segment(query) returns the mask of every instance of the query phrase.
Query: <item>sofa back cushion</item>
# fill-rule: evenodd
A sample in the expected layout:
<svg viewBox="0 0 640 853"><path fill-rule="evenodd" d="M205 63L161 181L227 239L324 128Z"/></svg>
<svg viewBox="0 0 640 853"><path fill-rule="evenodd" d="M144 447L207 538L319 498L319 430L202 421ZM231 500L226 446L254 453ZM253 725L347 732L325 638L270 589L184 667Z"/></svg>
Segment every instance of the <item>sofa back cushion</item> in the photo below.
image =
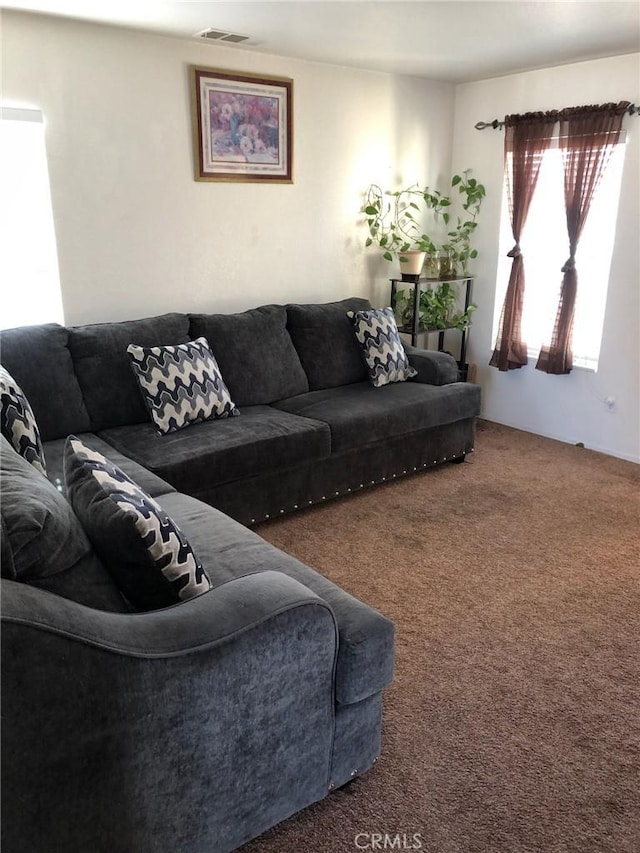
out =
<svg viewBox="0 0 640 853"><path fill-rule="evenodd" d="M186 314L171 313L155 317L131 321L104 323L69 328L69 347L90 420L90 429L94 431L119 426L149 421L149 416L136 378L132 370L127 348L131 344L148 347L186 343L189 338L189 322ZM69 430L67 434L73 432L81 430Z"/></svg>
<svg viewBox="0 0 640 853"><path fill-rule="evenodd" d="M309 391L307 378L286 327L288 314L284 306L268 305L240 313L226 315L216 314L190 314L190 332L193 337L205 337L218 363L222 376L236 406L264 405Z"/></svg>
<svg viewBox="0 0 640 853"><path fill-rule="evenodd" d="M361 348L355 337L352 324L346 313L370 309L372 305L365 299L353 297L340 301L326 304L292 305L287 306L288 330L307 377L311 391L341 386L367 380L368 374Z"/></svg>
<svg viewBox="0 0 640 853"><path fill-rule="evenodd" d="M0 506L1 534L2 576L37 587L97 609L125 613L128 608L111 577L95 554L81 525L66 499L53 484L17 453L4 437L0 435L0 475L2 482L2 501Z"/></svg>
<svg viewBox="0 0 640 853"><path fill-rule="evenodd" d="M54 323L4 330L0 332L0 361L19 385L30 404L43 442L63 437L73 432L84 432L90 429L89 417L68 347L69 330Z"/></svg>

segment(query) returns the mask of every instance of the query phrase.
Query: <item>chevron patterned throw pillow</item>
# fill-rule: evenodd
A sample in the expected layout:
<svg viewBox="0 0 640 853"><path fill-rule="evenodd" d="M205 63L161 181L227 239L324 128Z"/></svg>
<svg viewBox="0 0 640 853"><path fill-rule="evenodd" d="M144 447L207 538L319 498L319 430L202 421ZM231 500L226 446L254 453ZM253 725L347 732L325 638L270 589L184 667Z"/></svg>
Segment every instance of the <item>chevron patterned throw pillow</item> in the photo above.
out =
<svg viewBox="0 0 640 853"><path fill-rule="evenodd" d="M170 346L144 347L131 344L127 349L133 370L137 378L147 407L158 432L164 434L176 431L189 425L211 419L224 418L240 414L232 400L206 338L201 337L187 343Z"/></svg>
<svg viewBox="0 0 640 853"><path fill-rule="evenodd" d="M123 595L139 610L150 610L166 606L198 596L211 588L210 580L182 531L162 507L123 472L120 468L73 436L68 436L64 453L64 474L70 502L97 554L109 570Z"/></svg>
<svg viewBox="0 0 640 853"><path fill-rule="evenodd" d="M374 309L346 313L353 324L356 337L362 348L369 372L369 378L372 385L379 387L392 383L404 381L417 375L417 371L411 366L401 341L392 308Z"/></svg>
<svg viewBox="0 0 640 853"><path fill-rule="evenodd" d="M35 467L39 471L46 476L46 467L41 438L33 412L27 399L20 387L6 369L0 365L0 431L12 445L16 451Z"/></svg>

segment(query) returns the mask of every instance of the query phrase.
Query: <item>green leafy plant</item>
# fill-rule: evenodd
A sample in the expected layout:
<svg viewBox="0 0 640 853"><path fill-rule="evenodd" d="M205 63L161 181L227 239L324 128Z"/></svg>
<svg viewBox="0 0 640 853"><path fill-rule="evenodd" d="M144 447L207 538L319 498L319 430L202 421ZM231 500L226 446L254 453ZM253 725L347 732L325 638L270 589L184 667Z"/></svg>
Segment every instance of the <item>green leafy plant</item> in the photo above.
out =
<svg viewBox="0 0 640 853"><path fill-rule="evenodd" d="M448 282L444 281L434 288L427 288L421 291L420 296L419 312L421 324L427 329L438 329L455 328L461 330L467 329L470 323L471 314L475 311L476 306L471 303L465 311L460 312L456 310L458 296L455 288Z"/></svg>
<svg viewBox="0 0 640 853"><path fill-rule="evenodd" d="M394 256L401 257L402 253L414 250L430 253L437 252L439 248L434 238L424 232L421 222L426 212L430 211L436 224L441 220L446 228L451 222L450 209L453 203L451 197L416 184L397 191L384 191L376 184L371 184L367 190L361 212L365 215L369 233L365 243L366 247L376 245L381 249L386 260L392 261ZM466 273L469 260L477 257L477 251L471 247L471 238L477 226L477 219L485 192L484 186L468 176L471 170L467 169L461 174L454 175L451 182L451 188L457 187L459 195L465 196L462 201L463 216L457 216L455 227L447 233L447 241L440 247L449 253L454 264L458 265L462 273Z"/></svg>
<svg viewBox="0 0 640 853"><path fill-rule="evenodd" d="M456 311L458 296L455 288L448 281L444 281L433 288L425 288L420 290L419 311L419 330L441 330L453 328L463 331L469 327L472 313L476 310L476 305L470 304L464 311ZM413 321L413 289L406 291L401 290L397 291L395 307L396 315L402 326L410 327Z"/></svg>
<svg viewBox="0 0 640 853"><path fill-rule="evenodd" d="M470 170L466 169L461 175L455 175L452 180L452 188L457 186L460 194L465 196L461 207L466 214L462 217L458 216L455 228L448 232L449 240L443 245L443 249L450 252L454 266L463 274L467 273L469 260L477 257L478 251L471 246L471 238L477 226L477 218L484 198L486 194L485 187L474 179L469 177ZM449 218L444 218L445 224L449 223Z"/></svg>
<svg viewBox="0 0 640 853"><path fill-rule="evenodd" d="M376 184L371 184L367 190L364 204L361 210L366 216L369 233L365 243L366 247L376 244L383 252L383 257L390 262L396 256L401 256L403 252L414 251L434 252L438 250L431 237L422 231L419 221L420 208L433 210L447 222L449 217L444 210L451 202L447 199L441 198L439 193L431 193L427 188L421 189L417 184L398 191L384 191Z"/></svg>

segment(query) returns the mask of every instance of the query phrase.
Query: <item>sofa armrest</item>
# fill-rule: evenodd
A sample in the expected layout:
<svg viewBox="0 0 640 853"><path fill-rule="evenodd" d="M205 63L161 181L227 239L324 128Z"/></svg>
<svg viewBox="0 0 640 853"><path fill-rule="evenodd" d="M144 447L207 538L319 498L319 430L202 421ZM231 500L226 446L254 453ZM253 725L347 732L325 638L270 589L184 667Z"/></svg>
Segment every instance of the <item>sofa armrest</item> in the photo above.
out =
<svg viewBox="0 0 640 853"><path fill-rule="evenodd" d="M199 597L167 609L143 614L103 613L20 584L3 580L2 669L2 743L3 851L42 850L134 850L139 853L167 850L231 850L327 793L335 714L334 690L337 631L331 607L298 582L277 572L262 572L235 579Z"/></svg>
<svg viewBox="0 0 640 853"><path fill-rule="evenodd" d="M419 373L413 380L424 384L442 385L458 382L458 364L450 354L434 350L427 350L415 347L407 344L403 344L411 365Z"/></svg>
<svg viewBox="0 0 640 853"><path fill-rule="evenodd" d="M40 630L63 636L68 640L89 647L103 649L122 655L146 658L161 658L187 654L220 644L232 642L234 637L294 607L309 605L331 610L324 601L300 583L279 572L255 572L230 581L194 599L155 611L123 614L98 611L22 583L2 581L2 629L8 631L9 624L22 625L25 630Z"/></svg>

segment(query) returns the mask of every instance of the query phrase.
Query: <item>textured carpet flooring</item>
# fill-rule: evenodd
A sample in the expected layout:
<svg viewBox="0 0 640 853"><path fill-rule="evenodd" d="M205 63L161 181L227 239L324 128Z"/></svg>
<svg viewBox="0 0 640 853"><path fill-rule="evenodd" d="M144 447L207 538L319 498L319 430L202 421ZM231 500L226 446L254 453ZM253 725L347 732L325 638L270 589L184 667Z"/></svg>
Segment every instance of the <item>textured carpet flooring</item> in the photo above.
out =
<svg viewBox="0 0 640 853"><path fill-rule="evenodd" d="M382 758L368 774L245 846L247 853L372 850L370 833L406 834L406 847L436 853L629 853L640 852L640 670L639 465L481 421L475 453L462 465L449 465L260 526L259 533L393 619L397 630L397 660L395 681L385 695Z"/></svg>

